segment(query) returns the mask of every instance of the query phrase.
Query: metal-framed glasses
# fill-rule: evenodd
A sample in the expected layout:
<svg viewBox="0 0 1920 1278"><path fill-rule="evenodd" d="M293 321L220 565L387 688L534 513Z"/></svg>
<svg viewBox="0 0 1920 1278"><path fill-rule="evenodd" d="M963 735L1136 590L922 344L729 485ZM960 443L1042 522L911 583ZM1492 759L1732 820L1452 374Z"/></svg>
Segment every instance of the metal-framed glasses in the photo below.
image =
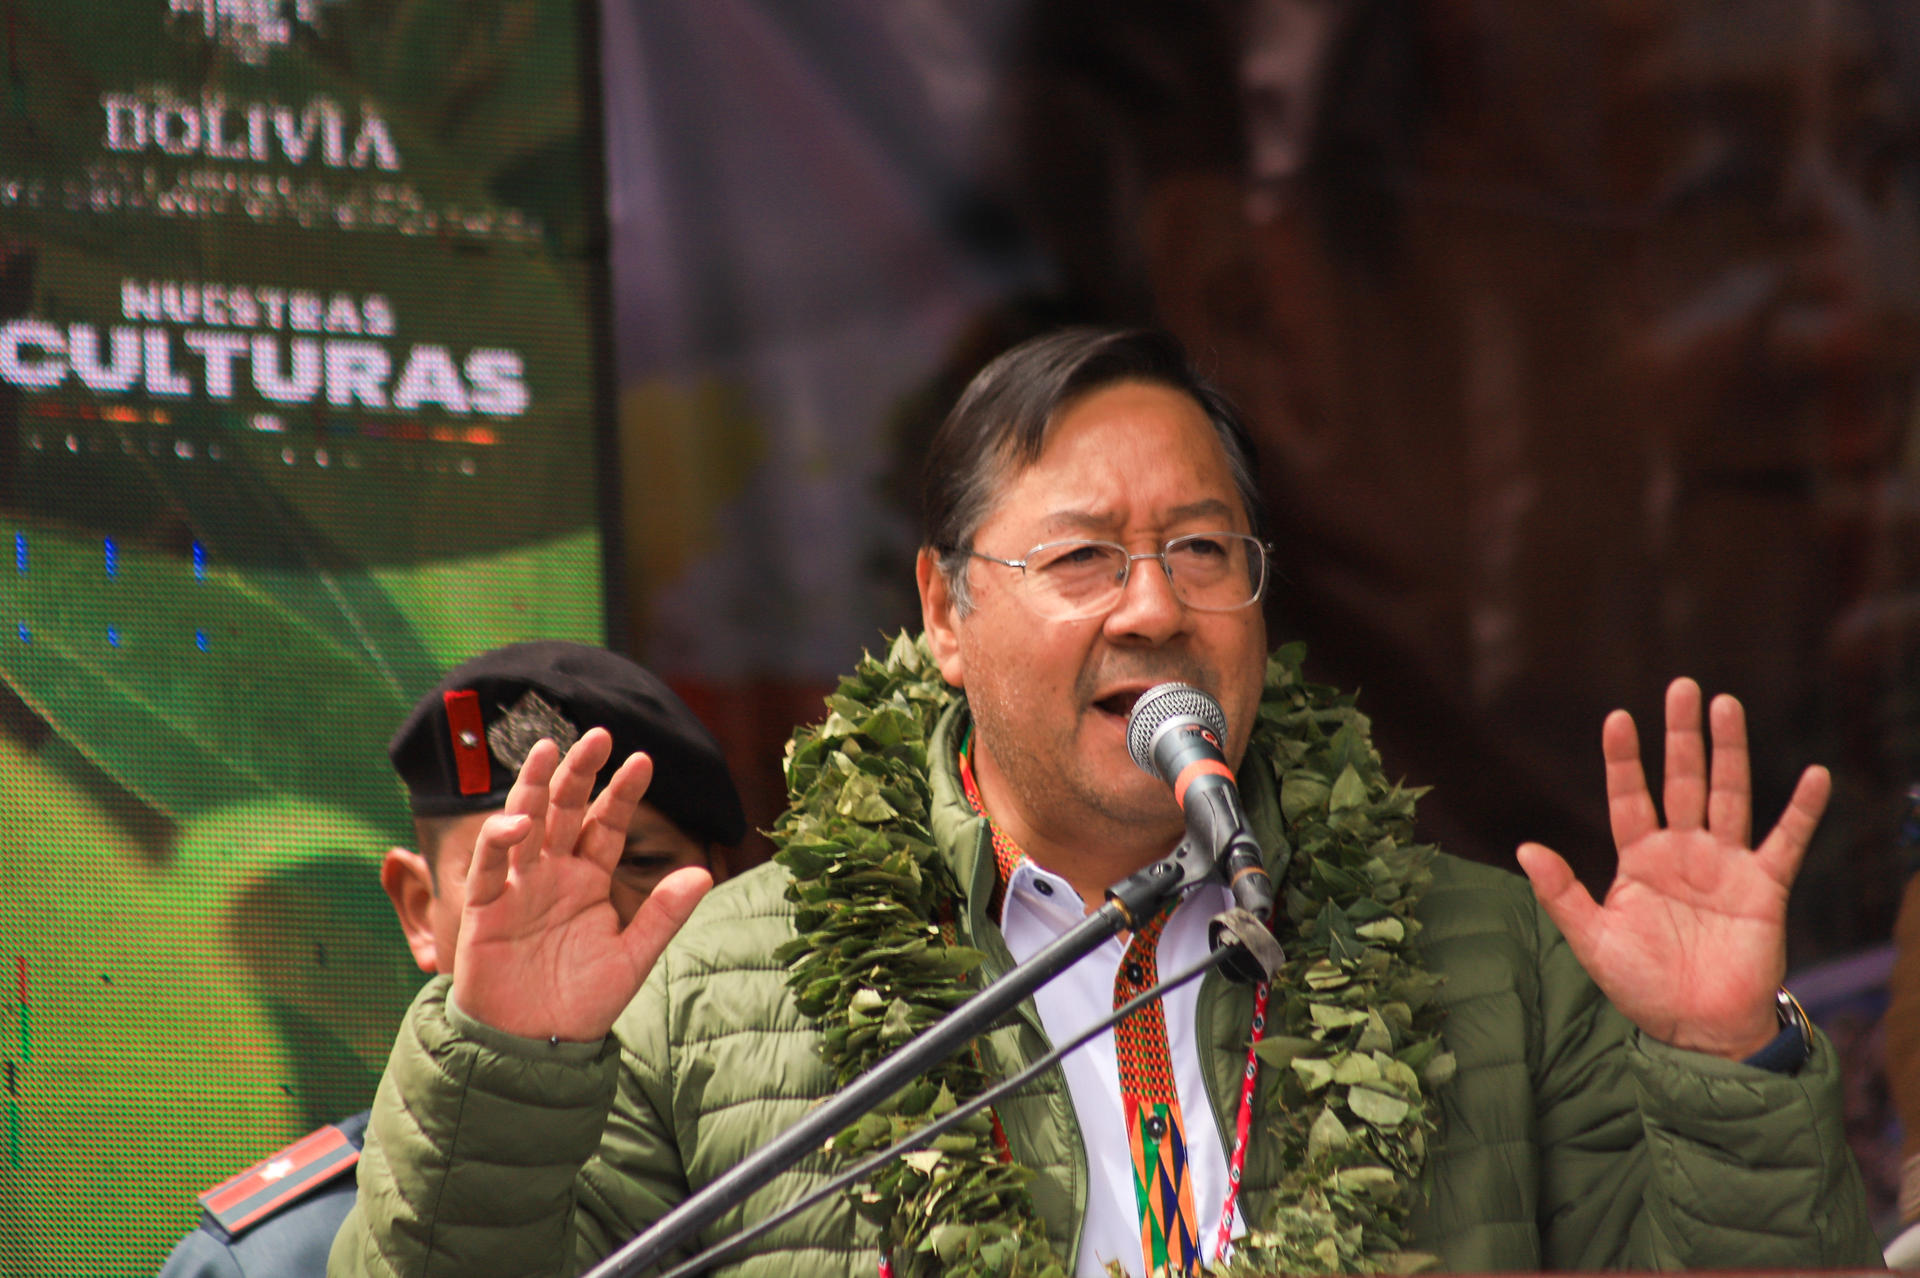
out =
<svg viewBox="0 0 1920 1278"><path fill-rule="evenodd" d="M1228 532L1199 532L1171 538L1156 552L1135 554L1116 543L1094 540L1064 540L1036 545L1021 559L1005 559L967 547L968 555L1021 571L1026 601L1041 615L1057 620L1076 620L1106 613L1120 601L1135 561L1158 559L1175 597L1185 606L1198 611L1223 612L1246 607L1261 598L1267 574L1268 546L1251 536Z"/></svg>

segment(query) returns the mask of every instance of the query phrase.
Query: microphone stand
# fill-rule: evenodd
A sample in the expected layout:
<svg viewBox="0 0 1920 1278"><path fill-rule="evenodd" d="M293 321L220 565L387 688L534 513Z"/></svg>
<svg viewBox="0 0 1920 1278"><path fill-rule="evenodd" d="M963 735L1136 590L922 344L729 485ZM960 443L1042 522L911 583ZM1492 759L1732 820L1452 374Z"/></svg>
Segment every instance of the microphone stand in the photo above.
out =
<svg viewBox="0 0 1920 1278"><path fill-rule="evenodd" d="M630 1278L665 1261L679 1245L726 1213L771 1179L927 1071L964 1048L1053 977L1123 930L1135 930L1189 886L1218 876L1215 862L1188 838L1167 856L1108 889L1103 906L927 1029L923 1033L819 1105L777 1137L668 1212L589 1272L585 1278Z"/></svg>
<svg viewBox="0 0 1920 1278"><path fill-rule="evenodd" d="M956 1126L998 1102L1058 1065L1064 1058L1141 1010L1214 968L1226 965L1233 958L1233 946L1224 946L1210 952L1206 958L1152 987L1065 1043L1060 1044L1021 1071L990 1086L953 1110L902 1138L884 1150L866 1156L773 1213L676 1266L660 1278L695 1278L732 1252L849 1187L905 1153L922 1148Z"/></svg>

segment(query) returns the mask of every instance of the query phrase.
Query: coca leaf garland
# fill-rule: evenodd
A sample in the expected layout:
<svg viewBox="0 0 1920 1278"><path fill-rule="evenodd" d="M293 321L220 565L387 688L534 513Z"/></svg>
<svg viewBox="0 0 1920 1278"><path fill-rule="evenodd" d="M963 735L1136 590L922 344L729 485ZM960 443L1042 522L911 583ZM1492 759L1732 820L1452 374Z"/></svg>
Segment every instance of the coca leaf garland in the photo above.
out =
<svg viewBox="0 0 1920 1278"><path fill-rule="evenodd" d="M1434 979L1417 961L1415 905L1428 882L1432 849L1411 842L1415 793L1386 780L1352 699L1301 679L1299 644L1273 653L1249 756L1273 767L1291 852L1282 875L1288 960L1269 1008L1269 1034L1259 1051L1270 1077L1263 1121L1287 1168L1273 1207L1215 1272L1222 1274L1407 1272L1432 1260L1404 1249L1404 1232L1436 1121L1429 1092L1452 1076L1453 1058L1441 1049ZM773 830L779 861L792 874L798 936L778 951L801 1009L822 1026L822 1051L841 1082L853 1079L970 996L981 953L954 943L942 924L959 913L962 893L932 839L928 746L938 719L960 694L945 684L923 642L901 634L881 661L867 655L827 701L829 716L790 740L785 764L792 803ZM1003 1160L984 1114L852 1190L854 1206L880 1226L901 1278L1066 1278L1028 1191L1032 1171ZM988 1084L973 1054L962 1052L835 1137L829 1147L850 1159L882 1148L976 1095Z"/></svg>

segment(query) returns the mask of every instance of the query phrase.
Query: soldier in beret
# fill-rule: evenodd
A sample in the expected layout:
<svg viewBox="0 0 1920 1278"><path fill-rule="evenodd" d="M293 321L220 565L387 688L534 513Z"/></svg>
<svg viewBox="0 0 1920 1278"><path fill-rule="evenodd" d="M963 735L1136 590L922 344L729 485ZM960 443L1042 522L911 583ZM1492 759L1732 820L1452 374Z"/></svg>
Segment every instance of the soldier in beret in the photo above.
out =
<svg viewBox="0 0 1920 1278"><path fill-rule="evenodd" d="M573 643L546 640L496 648L455 668L417 703L388 746L392 764L410 794L416 848L390 848L379 873L418 966L427 973L451 973L472 848L483 821L504 808L514 779L536 743L550 739L564 754L580 744L615 764L644 753L656 775L672 779L635 806L612 883L610 899L624 925L666 875L690 866L725 876L724 850L742 839L747 823L718 743L681 700L654 675L613 652ZM159 1278L248 1278L253 1275L321 1275L334 1234L355 1199L354 1175L368 1115L364 1112L316 1131L200 1196L203 1212L199 1227L176 1244ZM595 794L613 777L611 763L595 778Z"/></svg>

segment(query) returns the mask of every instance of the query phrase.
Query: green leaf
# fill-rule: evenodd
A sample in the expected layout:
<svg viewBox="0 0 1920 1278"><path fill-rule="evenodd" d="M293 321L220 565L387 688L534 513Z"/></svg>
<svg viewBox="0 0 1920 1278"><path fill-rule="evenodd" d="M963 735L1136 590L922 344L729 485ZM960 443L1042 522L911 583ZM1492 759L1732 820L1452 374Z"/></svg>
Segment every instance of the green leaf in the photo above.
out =
<svg viewBox="0 0 1920 1278"><path fill-rule="evenodd" d="M1308 968L1303 978L1308 988L1317 991L1324 991L1337 989L1351 983L1351 977L1344 969L1326 960L1320 960Z"/></svg>
<svg viewBox="0 0 1920 1278"><path fill-rule="evenodd" d="M896 1047L914 1037L919 1027L915 1022L912 1008L905 1000L896 998L890 1005L881 1027L881 1041L889 1047Z"/></svg>
<svg viewBox="0 0 1920 1278"><path fill-rule="evenodd" d="M1350 769L1367 768L1372 762L1372 752L1361 725L1364 716L1349 716L1335 734L1328 752L1336 762Z"/></svg>
<svg viewBox="0 0 1920 1278"><path fill-rule="evenodd" d="M1328 801L1329 787L1323 778L1306 773L1297 773L1288 776L1281 785L1281 804L1284 817L1291 825L1310 813L1322 809Z"/></svg>
<svg viewBox="0 0 1920 1278"><path fill-rule="evenodd" d="M1300 1056L1291 1060L1289 1064L1309 1092L1319 1091L1333 1081L1335 1066L1323 1058Z"/></svg>
<svg viewBox="0 0 1920 1278"><path fill-rule="evenodd" d="M876 778L863 772L849 778L842 790L835 808L840 814L869 825L883 823L898 814L880 793L880 784Z"/></svg>
<svg viewBox="0 0 1920 1278"><path fill-rule="evenodd" d="M1318 1160L1330 1152L1346 1148L1351 1144L1352 1137L1345 1125L1341 1123L1331 1106L1323 1106L1308 1133L1308 1156L1310 1160Z"/></svg>
<svg viewBox="0 0 1920 1278"><path fill-rule="evenodd" d="M1359 936L1371 940L1393 943L1401 942L1406 937L1406 928L1398 918L1387 917L1359 926L1356 930Z"/></svg>
<svg viewBox="0 0 1920 1278"><path fill-rule="evenodd" d="M922 667L920 651L907 630L902 629L895 637L888 651L887 663L914 674L921 673Z"/></svg>
<svg viewBox="0 0 1920 1278"><path fill-rule="evenodd" d="M907 714L893 707L884 707L860 723L860 731L876 745L887 750L900 745L917 726Z"/></svg>
<svg viewBox="0 0 1920 1278"><path fill-rule="evenodd" d="M1380 1199L1390 1198L1398 1192L1399 1180L1395 1173L1388 1168L1376 1166L1363 1166L1343 1169L1333 1174L1332 1183L1337 1190Z"/></svg>
<svg viewBox="0 0 1920 1278"><path fill-rule="evenodd" d="M1334 1076L1334 1082L1348 1085L1377 1083L1381 1078L1382 1072L1371 1056L1358 1052L1344 1054L1337 1067Z"/></svg>
<svg viewBox="0 0 1920 1278"><path fill-rule="evenodd" d="M1332 1030L1343 1029L1366 1022L1369 1012L1359 1009L1338 1007L1317 1003L1310 1006L1309 1015L1314 1024L1324 1029Z"/></svg>
<svg viewBox="0 0 1920 1278"><path fill-rule="evenodd" d="M1296 1057L1320 1050L1320 1044L1308 1038L1282 1036L1267 1036L1252 1049L1263 1063L1279 1068L1289 1065Z"/></svg>
<svg viewBox="0 0 1920 1278"><path fill-rule="evenodd" d="M931 949L925 953L913 957L913 966L917 972L948 981L956 980L979 966L985 959L984 953L969 947L948 946L938 950Z"/></svg>
<svg viewBox="0 0 1920 1278"><path fill-rule="evenodd" d="M1349 1107L1356 1116L1376 1127L1395 1127L1405 1119L1410 1109L1409 1103L1405 1100L1366 1088L1357 1086L1350 1089L1347 1096Z"/></svg>
<svg viewBox="0 0 1920 1278"><path fill-rule="evenodd" d="M1334 784L1329 797L1328 805L1331 812L1343 812L1357 809L1365 804L1367 796L1366 785L1352 764L1347 764Z"/></svg>
<svg viewBox="0 0 1920 1278"><path fill-rule="evenodd" d="M931 1250L943 1260L949 1260L956 1256L965 1245L974 1231L972 1227L949 1223L935 1226L930 1232L924 1248Z"/></svg>
<svg viewBox="0 0 1920 1278"><path fill-rule="evenodd" d="M254 574L230 567L208 568L202 580L184 557L134 546L120 547L114 580L104 582L102 540L48 529L31 531L32 570L10 576L9 611L27 624L31 641L0 644L0 678L41 718L103 773L161 814L176 820L268 794L308 797L347 809L375 826L392 827L401 809L397 784L383 763L385 740L425 684L419 651L396 665L393 651L412 644L411 632L364 574L343 596L357 599L361 620L376 595L386 612L379 633L357 637L345 616L331 630L288 604ZM206 651L198 650L196 630L209 637ZM107 643L110 624L120 642Z"/></svg>
<svg viewBox="0 0 1920 1278"><path fill-rule="evenodd" d="M1417 1095L1420 1090L1420 1076L1404 1062L1383 1056L1376 1056L1376 1060L1382 1062L1383 1081L1404 1095Z"/></svg>

